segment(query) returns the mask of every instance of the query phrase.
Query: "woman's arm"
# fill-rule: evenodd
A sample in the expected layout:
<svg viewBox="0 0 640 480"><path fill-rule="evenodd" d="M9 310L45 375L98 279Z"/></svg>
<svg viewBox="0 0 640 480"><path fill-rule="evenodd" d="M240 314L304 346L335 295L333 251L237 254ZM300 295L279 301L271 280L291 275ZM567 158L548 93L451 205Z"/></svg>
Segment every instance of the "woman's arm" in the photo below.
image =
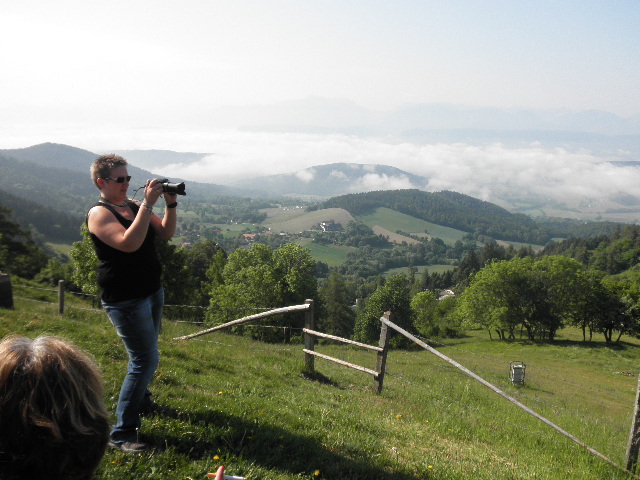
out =
<svg viewBox="0 0 640 480"><path fill-rule="evenodd" d="M177 208L165 208L165 213L162 219L155 215L151 216L151 223L158 237L164 239L168 239L172 238L175 232L177 224ZM164 193L164 197L167 205L171 204L177 201L177 194Z"/></svg>
<svg viewBox="0 0 640 480"><path fill-rule="evenodd" d="M125 229L116 218L114 214L106 208L100 207L94 207L89 211L88 224L88 230L106 244L118 250L128 253L136 251L140 248L146 236L149 225L153 216L150 210L144 206L145 204L151 207L157 200L162 192L162 188L155 180L146 184L143 203L140 207L138 212L130 227ZM175 218L174 220L174 230L175 228Z"/></svg>

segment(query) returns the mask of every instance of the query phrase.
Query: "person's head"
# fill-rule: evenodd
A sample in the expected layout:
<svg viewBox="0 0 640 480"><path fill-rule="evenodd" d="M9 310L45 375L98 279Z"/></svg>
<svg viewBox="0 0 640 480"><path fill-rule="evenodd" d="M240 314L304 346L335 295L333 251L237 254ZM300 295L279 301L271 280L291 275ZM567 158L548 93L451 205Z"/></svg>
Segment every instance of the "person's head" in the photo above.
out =
<svg viewBox="0 0 640 480"><path fill-rule="evenodd" d="M94 183L100 190L101 188L98 180L112 178L112 171L120 167L126 167L128 164L124 158L115 154L106 154L108 155L103 155L96 159L91 166L91 176Z"/></svg>
<svg viewBox="0 0 640 480"><path fill-rule="evenodd" d="M89 356L66 340L54 337L39 337L34 340L22 337L8 337L0 342L0 480L35 478L54 480L84 480L92 477L104 453L108 441L109 427L108 415L104 404L102 376L97 366Z"/></svg>

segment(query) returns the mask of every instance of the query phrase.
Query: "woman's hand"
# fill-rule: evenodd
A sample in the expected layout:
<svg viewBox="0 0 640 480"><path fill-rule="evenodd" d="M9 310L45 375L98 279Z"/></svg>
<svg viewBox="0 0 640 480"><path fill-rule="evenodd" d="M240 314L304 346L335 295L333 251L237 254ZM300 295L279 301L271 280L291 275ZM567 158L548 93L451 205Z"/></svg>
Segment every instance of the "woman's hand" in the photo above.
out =
<svg viewBox="0 0 640 480"><path fill-rule="evenodd" d="M164 198L167 204L171 204L177 201L177 194L175 193L164 193Z"/></svg>
<svg viewBox="0 0 640 480"><path fill-rule="evenodd" d="M157 178L153 180L147 180L145 187L144 194L143 203L151 207L154 205L162 193L163 189L161 182L160 184ZM166 199L166 193L165 196Z"/></svg>

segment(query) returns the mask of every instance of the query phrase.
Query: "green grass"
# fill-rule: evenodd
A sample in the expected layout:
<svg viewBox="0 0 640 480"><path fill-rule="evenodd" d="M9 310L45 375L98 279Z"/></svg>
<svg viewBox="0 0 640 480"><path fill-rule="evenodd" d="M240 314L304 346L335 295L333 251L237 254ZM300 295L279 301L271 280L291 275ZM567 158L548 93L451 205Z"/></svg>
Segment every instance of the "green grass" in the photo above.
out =
<svg viewBox="0 0 640 480"><path fill-rule="evenodd" d="M347 255L350 251L356 251L355 247L344 246L340 245L323 245L312 242L311 239L305 238L301 238L296 242L305 248L309 249L310 253L314 260L323 262L332 267L336 267L341 265L346 261Z"/></svg>
<svg viewBox="0 0 640 480"><path fill-rule="evenodd" d="M151 386L159 402L173 410L173 415L143 418L142 438L154 444L155 452L131 455L108 451L98 471L99 479L203 479L220 464L226 465L228 474L257 479L291 480L312 478L406 480L431 479L623 479L628 476L593 455L433 355L423 350L390 351L382 395L373 394L371 376L316 358L317 379L311 380L301 374L303 363L302 344L266 344L218 332L187 341L175 341L171 338L198 330L199 326L166 321L161 338L161 365ZM563 330L554 344L490 341L486 332L472 332L465 338L449 341L438 349L487 379L619 464L624 464L625 447L633 409L637 379L616 372L638 372L640 348L636 340L609 347L600 341L582 344L579 331ZM107 407L113 411L127 362L123 346L103 313L79 309L88 305L68 295L65 317L58 316L56 305L17 299L15 310L0 310L0 336L11 333L31 336L53 334L66 337L93 354L104 372ZM342 345L317 345L317 351L374 369L375 353ZM519 387L508 385L508 365L513 359L526 362L526 385ZM41 301L55 301L55 292L35 291ZM24 289L15 289L15 294L25 295Z"/></svg>
<svg viewBox="0 0 640 480"><path fill-rule="evenodd" d="M70 251L71 251L72 245L71 243L58 243L46 242L45 245L57 254L60 255L68 256Z"/></svg>
<svg viewBox="0 0 640 480"><path fill-rule="evenodd" d="M430 236L439 238L448 244L454 244L457 240L461 240L466 234L465 232L455 229L439 225L410 216L385 207L376 208L375 212L365 215L358 215L357 219L362 222L371 227L378 225L394 232L398 230L409 233L423 233L426 231Z"/></svg>
<svg viewBox="0 0 640 480"><path fill-rule="evenodd" d="M416 266L416 275L421 275L426 268L430 274L435 273L443 273L450 270L454 269L455 267L451 265L443 265L437 264L439 265ZM398 274L408 274L408 267L400 267L396 268L390 269L383 273L383 275L389 277Z"/></svg>

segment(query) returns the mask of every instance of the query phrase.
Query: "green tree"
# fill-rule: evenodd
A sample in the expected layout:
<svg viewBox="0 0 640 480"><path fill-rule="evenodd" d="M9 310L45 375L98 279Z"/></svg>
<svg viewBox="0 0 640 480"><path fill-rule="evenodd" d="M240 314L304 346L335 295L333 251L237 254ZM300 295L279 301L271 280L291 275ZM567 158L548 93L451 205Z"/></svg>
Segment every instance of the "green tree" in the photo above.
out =
<svg viewBox="0 0 640 480"><path fill-rule="evenodd" d="M11 217L11 211L7 208L0 206L0 271L7 273L14 274L31 280L41 269L45 267L48 261L48 257L41 248L37 246L33 240L30 232L21 228Z"/></svg>
<svg viewBox="0 0 640 480"><path fill-rule="evenodd" d="M461 295L457 308L457 313L471 327L481 327L496 331L501 339L515 338L515 330L520 325L527 330L529 339L533 339L540 326L540 321L551 316L551 305L538 277L531 275L533 260L528 258L515 258L509 261L491 262L473 276L470 285Z"/></svg>
<svg viewBox="0 0 640 480"><path fill-rule="evenodd" d="M355 325L355 313L352 307L353 300L349 294L349 290L343 276L334 270L329 273L329 276L322 286L319 291L319 296L322 300L324 308L324 314L319 320L318 328L323 332L346 338L351 338L353 334Z"/></svg>
<svg viewBox="0 0 640 480"><path fill-rule="evenodd" d="M99 295L99 287L97 281L97 271L99 262L95 252L94 246L89 233L87 226L83 223L81 227L82 240L73 244L69 254L73 270L72 279L82 292L88 295Z"/></svg>
<svg viewBox="0 0 640 480"><path fill-rule="evenodd" d="M354 339L364 343L373 343L379 340L380 330L380 318L387 310L393 313L394 323L410 332L414 331L411 320L410 291L410 285L405 275L394 275L376 289L370 296L365 299L364 308L357 313ZM394 334L392 342L396 347L408 344Z"/></svg>
<svg viewBox="0 0 640 480"><path fill-rule="evenodd" d="M238 249L229 256L222 272L222 283L212 274L209 307L207 313L207 320L212 323L222 323L253 314L259 311L281 307L287 305L302 304L308 298L317 299L317 284L314 276L315 264L307 249L291 244L287 244L275 251L263 244L255 244L249 249ZM256 339L267 341L279 341L283 335L275 329L241 325L232 330L237 333L245 333ZM303 324L302 315L287 314L269 318L269 323L273 326L301 328Z"/></svg>
<svg viewBox="0 0 640 480"><path fill-rule="evenodd" d="M73 269L71 264L62 264L56 257L48 260L48 264L35 276L34 280L41 283L46 283L52 286L57 286L60 280L65 281L65 288L72 290L78 287L73 282L72 276L73 274Z"/></svg>
<svg viewBox="0 0 640 480"><path fill-rule="evenodd" d="M458 318L454 315L456 304L456 298L452 296L446 297L439 300L433 292L420 292L413 297L411 301L411 308L414 327L420 335L427 337L446 338L455 338L460 336L462 330Z"/></svg>
<svg viewBox="0 0 640 480"><path fill-rule="evenodd" d="M222 256L226 256L222 248L215 241L208 239L204 241L195 243L191 248L183 250L185 266L189 274L188 278L190 285L190 304L206 306L209 300L208 291L210 288L210 280L207 272L216 261L218 253L222 252Z"/></svg>

